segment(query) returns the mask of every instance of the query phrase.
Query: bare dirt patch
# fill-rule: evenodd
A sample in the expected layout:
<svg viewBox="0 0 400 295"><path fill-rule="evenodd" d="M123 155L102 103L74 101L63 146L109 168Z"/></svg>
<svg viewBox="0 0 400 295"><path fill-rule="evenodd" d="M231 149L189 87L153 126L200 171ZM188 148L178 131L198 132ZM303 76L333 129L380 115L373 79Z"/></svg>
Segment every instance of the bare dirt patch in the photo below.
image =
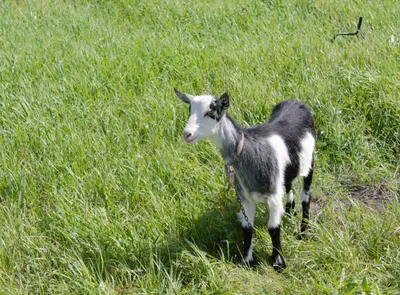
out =
<svg viewBox="0 0 400 295"><path fill-rule="evenodd" d="M400 203L400 191L395 192L390 189L385 181L383 181L376 185L358 184L346 182L340 184L347 189L348 195L341 198L336 198L334 206L336 211L342 208L349 209L353 203L365 206L373 210L380 211L384 209L387 203L393 201L397 199ZM328 199L319 199L312 202L311 207L314 212L318 212L326 206Z"/></svg>
<svg viewBox="0 0 400 295"><path fill-rule="evenodd" d="M383 208L388 201L393 197L386 184L388 183L382 182L375 186L365 185L348 185L348 189L350 197L355 201L360 202L369 207L373 209L379 210Z"/></svg>

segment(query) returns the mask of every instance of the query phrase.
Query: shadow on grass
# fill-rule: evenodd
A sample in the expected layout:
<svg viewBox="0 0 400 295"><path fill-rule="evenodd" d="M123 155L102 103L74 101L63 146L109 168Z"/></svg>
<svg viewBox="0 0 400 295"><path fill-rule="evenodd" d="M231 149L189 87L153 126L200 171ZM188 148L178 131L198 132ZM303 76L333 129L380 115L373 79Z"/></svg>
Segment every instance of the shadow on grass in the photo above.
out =
<svg viewBox="0 0 400 295"><path fill-rule="evenodd" d="M161 232L158 238L151 235L140 237L132 228L120 229L102 234L101 232L95 233L84 225L80 224L82 228L81 242L79 246L79 259L97 281L115 281L129 292L135 289L140 289L147 285L155 284L154 280L165 280L178 281L185 284L199 283L214 277L208 273L212 268L209 263L224 261L236 264L240 261L243 242L242 231L237 216L239 206L232 190L228 193L223 190L215 193L215 199L210 200L203 212L197 217L183 216L175 223L180 226L169 235ZM77 248L76 244L67 242L61 234L55 238L63 241L63 245L69 248Z"/></svg>
<svg viewBox="0 0 400 295"><path fill-rule="evenodd" d="M233 189L227 193L223 190L219 191L216 195L215 201L210 201L208 208L210 208L197 218L192 220L189 226L180 232L174 242L169 245L180 245L174 249L180 248L176 255L183 251L192 251L196 248L206 253L212 260L225 261L239 265L241 265L242 260L243 240L242 228L237 216L240 208ZM267 229L269 213L268 212L268 206L263 204L258 204L255 219L256 228L253 242L255 242L255 250L254 255L258 263L269 265L270 263L272 248L272 243ZM290 217L285 215L282 219L282 226L290 238L297 239L300 227L300 217L292 216ZM187 217L177 224L188 224L188 219ZM296 211L300 210L297 207Z"/></svg>
<svg viewBox="0 0 400 295"><path fill-rule="evenodd" d="M182 251L192 251L194 246L216 260L225 261L240 265L242 261L243 237L241 224L237 216L240 208L233 189L227 193L223 189L218 193L215 201L210 201L209 209L204 211L202 215L191 221L190 226L180 232L176 240L169 244L170 249L169 253L179 254ZM254 255L258 263L269 265L270 263L272 248L272 243L267 229L269 214L269 210L267 204L258 204L255 219L256 230L253 241L255 246ZM297 206L291 216L285 215L282 217L281 224L283 231L282 239L297 240L300 232L301 214L301 206ZM177 224L187 224L187 217ZM311 233L303 238L306 240L310 239ZM175 253L172 249L180 249Z"/></svg>
<svg viewBox="0 0 400 295"><path fill-rule="evenodd" d="M143 277L160 279L173 275L175 280L182 280L183 284L193 282L200 282L204 279L213 277L207 273L211 270L210 263L226 262L239 265L242 259L243 238L241 226L237 216L240 209L233 190L227 193L223 189L215 194L215 199L210 200L207 207L198 217L184 216L175 222L181 227L169 236L162 236L154 240L144 237L130 236L128 234L119 240L122 244L116 246L114 236L105 236L97 242L96 249L91 249L91 245L86 249L82 249L82 258L86 265L96 273L98 277L104 280L111 277L117 280L126 281L126 286L138 281L144 281ZM267 232L268 216L268 207L261 204L257 206L256 222L257 228L255 238L255 257L260 263L265 265L269 264L272 248L271 241ZM299 226L299 219L292 217L291 222L285 216L282 221L286 232L294 239L296 230Z"/></svg>
<svg viewBox="0 0 400 295"><path fill-rule="evenodd" d="M239 206L232 190L227 193L224 189L216 193L216 199L210 201L207 209L197 218L191 220L188 227L178 234L178 244L189 246L193 245L200 250L217 259L223 259L228 261L235 262L239 260L240 254L239 248L241 249L243 240L241 227L236 214L239 210ZM177 223L181 224L188 224L187 218Z"/></svg>

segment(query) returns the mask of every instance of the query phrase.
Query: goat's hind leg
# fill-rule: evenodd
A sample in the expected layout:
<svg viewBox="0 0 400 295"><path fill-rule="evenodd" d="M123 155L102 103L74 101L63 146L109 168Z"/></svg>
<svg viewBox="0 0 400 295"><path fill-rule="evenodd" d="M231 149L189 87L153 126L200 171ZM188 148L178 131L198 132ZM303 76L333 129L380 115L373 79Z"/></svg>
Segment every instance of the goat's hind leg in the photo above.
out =
<svg viewBox="0 0 400 295"><path fill-rule="evenodd" d="M290 182L285 185L286 193L286 199L285 212L290 216L294 211L295 206L295 202L292 187L292 183Z"/></svg>
<svg viewBox="0 0 400 295"><path fill-rule="evenodd" d="M299 237L299 239L303 237L305 232L309 227L309 210L311 198L311 194L310 189L312 181L313 175L313 164L308 174L304 179L303 189L301 194L302 204L302 212L301 233Z"/></svg>

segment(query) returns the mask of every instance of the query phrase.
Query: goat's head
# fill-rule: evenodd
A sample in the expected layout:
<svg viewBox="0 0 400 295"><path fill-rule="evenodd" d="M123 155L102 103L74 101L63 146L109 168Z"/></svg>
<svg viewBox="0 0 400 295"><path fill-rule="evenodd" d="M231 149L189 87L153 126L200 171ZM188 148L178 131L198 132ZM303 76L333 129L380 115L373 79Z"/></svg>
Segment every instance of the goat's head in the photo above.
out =
<svg viewBox="0 0 400 295"><path fill-rule="evenodd" d="M195 96L183 93L175 89L174 89L177 96L184 102L189 104L189 108L190 116L183 132L184 140L189 143L195 143L203 138L215 135L219 123L229 106L229 95L225 92L219 99L212 95L205 95Z"/></svg>

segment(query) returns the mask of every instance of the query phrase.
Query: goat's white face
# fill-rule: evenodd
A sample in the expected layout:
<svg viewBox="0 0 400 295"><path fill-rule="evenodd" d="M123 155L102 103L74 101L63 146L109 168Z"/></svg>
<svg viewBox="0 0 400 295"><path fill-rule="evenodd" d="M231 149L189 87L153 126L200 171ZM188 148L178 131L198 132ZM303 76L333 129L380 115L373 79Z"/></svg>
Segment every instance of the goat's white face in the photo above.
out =
<svg viewBox="0 0 400 295"><path fill-rule="evenodd" d="M184 102L190 104L189 110L190 112L190 116L183 132L183 137L186 142L191 144L197 142L203 138L212 137L216 132L220 120L229 106L229 97L226 93L222 95L220 99L218 99L214 96L210 95L205 95L195 96L182 93L175 89L177 96Z"/></svg>

